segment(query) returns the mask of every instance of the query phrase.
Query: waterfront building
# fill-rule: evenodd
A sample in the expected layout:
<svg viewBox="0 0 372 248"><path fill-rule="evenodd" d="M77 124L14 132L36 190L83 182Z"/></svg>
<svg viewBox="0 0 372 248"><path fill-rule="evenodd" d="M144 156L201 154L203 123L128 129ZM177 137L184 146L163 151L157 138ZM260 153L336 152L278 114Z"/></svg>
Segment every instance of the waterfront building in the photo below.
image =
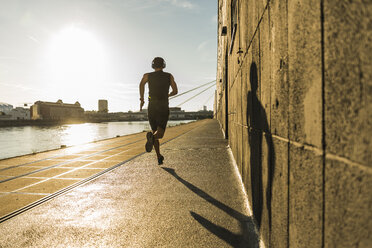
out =
<svg viewBox="0 0 372 248"><path fill-rule="evenodd" d="M9 114L13 108L14 107L10 104L2 102L0 102L0 112L3 112L5 114Z"/></svg>
<svg viewBox="0 0 372 248"><path fill-rule="evenodd" d="M181 110L181 107L169 107L169 111L172 112L179 112L184 110Z"/></svg>
<svg viewBox="0 0 372 248"><path fill-rule="evenodd" d="M183 109L182 111L180 107L170 107L169 110L170 114L169 112L169 119L171 120L184 119L185 117L185 112Z"/></svg>
<svg viewBox="0 0 372 248"><path fill-rule="evenodd" d="M56 120L77 119L81 119L84 114L84 110L81 106L79 102L77 102L74 104L63 103L61 99L56 102L49 102L37 101L31 108L31 118L35 120L36 119L51 120Z"/></svg>
<svg viewBox="0 0 372 248"><path fill-rule="evenodd" d="M16 109L12 109L10 113L12 121L13 120L30 120L31 115L30 110L30 109L19 107L14 108Z"/></svg>
<svg viewBox="0 0 372 248"><path fill-rule="evenodd" d="M106 100L101 99L99 100L98 101L98 112L104 113L108 113L108 101Z"/></svg>
<svg viewBox="0 0 372 248"><path fill-rule="evenodd" d="M135 112L131 111L126 112L106 113L99 112L93 111L85 111L85 119L93 122L108 121L148 121L148 113L147 109L142 109L142 111ZM201 111L193 112L195 111L186 112L178 107L170 107L169 120L193 120L198 119L213 118L213 111Z"/></svg>
<svg viewBox="0 0 372 248"><path fill-rule="evenodd" d="M12 115L8 114L3 113L5 112L0 112L0 121L4 121L13 120L12 117Z"/></svg>
<svg viewBox="0 0 372 248"><path fill-rule="evenodd" d="M133 121L143 121L148 120L147 117L147 111L144 111L144 110L140 112L134 112L130 111L123 113L122 113L120 117L124 120Z"/></svg>
<svg viewBox="0 0 372 248"><path fill-rule="evenodd" d="M20 107L13 108L13 106L9 104L5 103L0 103L0 120L29 120L30 118L30 109L28 109Z"/></svg>

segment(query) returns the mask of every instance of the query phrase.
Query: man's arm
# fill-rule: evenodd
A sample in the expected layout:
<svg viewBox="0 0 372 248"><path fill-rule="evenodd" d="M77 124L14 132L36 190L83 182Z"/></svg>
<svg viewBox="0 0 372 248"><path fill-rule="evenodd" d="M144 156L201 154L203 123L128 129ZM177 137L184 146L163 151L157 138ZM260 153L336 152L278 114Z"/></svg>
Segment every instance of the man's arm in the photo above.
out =
<svg viewBox="0 0 372 248"><path fill-rule="evenodd" d="M144 100L144 96L145 84L147 83L148 79L148 74L146 74L148 73L144 74L142 79L141 80L139 87L140 95L140 111L142 111L142 108L145 102Z"/></svg>
<svg viewBox="0 0 372 248"><path fill-rule="evenodd" d="M175 83L174 78L171 74L170 76L170 85L172 89L172 90L168 95L168 97L174 96L174 95L178 94L178 90L176 82Z"/></svg>

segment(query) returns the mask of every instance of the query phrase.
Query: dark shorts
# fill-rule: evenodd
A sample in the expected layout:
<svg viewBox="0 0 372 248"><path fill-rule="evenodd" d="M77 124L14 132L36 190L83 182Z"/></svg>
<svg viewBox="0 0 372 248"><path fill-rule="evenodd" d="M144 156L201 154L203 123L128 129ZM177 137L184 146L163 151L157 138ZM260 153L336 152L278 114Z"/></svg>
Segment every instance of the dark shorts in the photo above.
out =
<svg viewBox="0 0 372 248"><path fill-rule="evenodd" d="M169 107L168 102L157 102L154 101L149 103L148 108L148 119L152 130L155 131L159 127L165 130L166 128L169 116Z"/></svg>

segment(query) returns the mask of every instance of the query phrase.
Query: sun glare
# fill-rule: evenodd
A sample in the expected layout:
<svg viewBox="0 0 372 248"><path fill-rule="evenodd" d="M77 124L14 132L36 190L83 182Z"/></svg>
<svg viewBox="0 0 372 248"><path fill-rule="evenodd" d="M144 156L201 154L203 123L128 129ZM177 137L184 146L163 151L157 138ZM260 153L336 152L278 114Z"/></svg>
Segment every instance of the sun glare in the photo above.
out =
<svg viewBox="0 0 372 248"><path fill-rule="evenodd" d="M72 26L62 30L53 36L47 53L48 73L48 77L59 91L68 91L72 88L78 90L93 90L94 86L99 84L104 79L106 62L106 58L104 48L97 38L92 33L74 26Z"/></svg>

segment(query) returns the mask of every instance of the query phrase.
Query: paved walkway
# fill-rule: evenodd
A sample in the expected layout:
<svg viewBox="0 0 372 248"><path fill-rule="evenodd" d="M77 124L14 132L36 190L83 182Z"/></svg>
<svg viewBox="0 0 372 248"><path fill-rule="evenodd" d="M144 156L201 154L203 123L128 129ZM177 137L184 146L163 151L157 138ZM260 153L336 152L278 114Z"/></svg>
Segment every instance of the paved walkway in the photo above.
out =
<svg viewBox="0 0 372 248"><path fill-rule="evenodd" d="M145 153L143 144L146 139L146 132L133 134L70 147L63 149L58 149L50 151L0 160L0 223L10 218L16 214L30 207L53 197L94 178L127 162L135 157ZM168 128L165 136L162 142L166 142L187 132L199 125L203 125L203 121L199 121L175 127Z"/></svg>
<svg viewBox="0 0 372 248"><path fill-rule="evenodd" d="M154 152L141 155L102 175L92 181L88 182L0 224L0 247L258 247L258 241L239 179L229 154L229 150L216 121L208 120L200 123L184 134L162 145L161 149L165 159L164 166L158 166Z"/></svg>

